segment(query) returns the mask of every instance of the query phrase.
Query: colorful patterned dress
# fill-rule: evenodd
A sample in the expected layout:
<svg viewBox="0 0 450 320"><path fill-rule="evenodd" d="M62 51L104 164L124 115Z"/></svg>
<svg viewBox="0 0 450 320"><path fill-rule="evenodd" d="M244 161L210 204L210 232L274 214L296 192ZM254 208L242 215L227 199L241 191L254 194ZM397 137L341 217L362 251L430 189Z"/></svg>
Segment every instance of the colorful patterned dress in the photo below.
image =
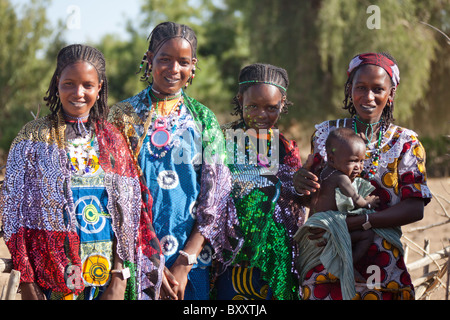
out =
<svg viewBox="0 0 450 320"><path fill-rule="evenodd" d="M236 222L234 216L225 216L230 188L230 174L225 162L224 139L215 116L210 110L183 92L178 110L171 113L161 122L153 121L155 104L151 107L150 86L137 95L119 103L112 107L109 120L124 134L141 170L153 200L152 210L154 227L166 259L166 267L171 267L183 249L195 225L208 242L203 249L188 276L188 282L185 293L185 299L209 299L210 283L210 269L213 252L234 251L234 244L228 242L228 238L225 233L234 232L233 226ZM170 141L164 146L156 146L153 139L157 130L169 131ZM147 122L148 129L144 128Z"/></svg>
<svg viewBox="0 0 450 320"><path fill-rule="evenodd" d="M380 197L381 202L378 211L388 208L407 198L423 198L426 205L432 197L426 183L425 151L415 132L392 124L386 129L380 147L380 154L376 173L371 182L375 189L372 194ZM414 299L414 289L400 250L376 234L373 244L369 249L366 256L359 261L356 267L359 273L366 279L373 276L374 272L372 266L378 266L380 271L380 289L371 289L364 283L356 283L356 295L354 299L380 300L401 299ZM339 280L327 271L320 263L307 273L301 283L304 299L320 300L324 299L341 300L342 296ZM339 119L341 120L326 121L316 126L316 131L313 137L313 149L315 157L315 161L326 160L325 142L330 131L337 127L352 127L353 119ZM371 155L375 150L376 142L368 146L363 170L368 171L373 164Z"/></svg>
<svg viewBox="0 0 450 320"><path fill-rule="evenodd" d="M239 150L238 143L233 143L233 132L244 129L244 123L241 119L232 123L226 124L222 128L227 138L227 152L232 155L227 157L232 176L233 189L231 195L232 203L229 207L229 211L236 211L239 222L239 236L236 240L242 242L240 250L230 265L222 266L225 270L217 278L215 282L215 288L217 299L228 300L248 300L272 299L289 300L298 299L297 290L297 280L293 265L296 254L296 246L292 239L299 226L303 224L305 217L304 209L301 205L293 187L293 175L301 165L298 147L294 141L289 141L279 132L273 134L269 140L261 139L263 144L268 143L267 154L271 153L272 161L267 164L252 164L248 149L243 153ZM279 166L274 171L268 172L266 167L275 163ZM246 161L238 162L242 154ZM232 130L231 135L226 134L228 130ZM278 157L272 157L276 153ZM277 143L273 142L278 139Z"/></svg>
<svg viewBox="0 0 450 320"><path fill-rule="evenodd" d="M8 156L6 174L0 197L0 212L2 216L6 243L13 259L14 269L21 271L21 282L36 282L50 299L98 299L109 282L114 254L112 241L116 240L116 252L123 261L124 267L130 269L131 276L127 281L125 299L152 299L159 295L164 259L160 252L160 248L151 225L151 217L146 209L151 204L142 202L140 182L135 165L122 136L111 124L104 122L93 123L94 131L86 138L65 140L66 125L60 111L57 116L47 116L26 124L13 142Z"/></svg>

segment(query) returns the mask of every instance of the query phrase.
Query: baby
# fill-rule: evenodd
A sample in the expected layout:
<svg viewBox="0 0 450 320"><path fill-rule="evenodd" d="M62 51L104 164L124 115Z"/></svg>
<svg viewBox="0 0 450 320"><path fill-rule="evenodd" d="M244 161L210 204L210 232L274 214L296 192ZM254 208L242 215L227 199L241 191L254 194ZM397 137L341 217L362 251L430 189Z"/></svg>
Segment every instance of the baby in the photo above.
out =
<svg viewBox="0 0 450 320"><path fill-rule="evenodd" d="M346 128L339 128L330 132L326 142L327 162L325 166L319 174L320 191L317 196L312 202L311 207L311 215L317 212L323 212L331 210L338 211L338 207L336 203L336 188L339 188L341 194L351 199L355 209L360 208L374 209L379 203L379 198L375 196L368 196L364 198L359 194L352 183L362 170L365 157L366 147L363 139L356 134L353 130ZM350 233L352 244L353 262L356 263L367 251L373 240L374 233L370 230L357 230Z"/></svg>

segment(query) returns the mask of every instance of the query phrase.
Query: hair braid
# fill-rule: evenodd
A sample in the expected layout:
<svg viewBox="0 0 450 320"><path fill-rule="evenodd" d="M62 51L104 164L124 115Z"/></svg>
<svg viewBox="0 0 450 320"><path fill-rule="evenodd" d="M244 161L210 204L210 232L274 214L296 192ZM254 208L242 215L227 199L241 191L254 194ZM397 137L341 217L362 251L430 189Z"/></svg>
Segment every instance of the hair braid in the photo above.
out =
<svg viewBox="0 0 450 320"><path fill-rule="evenodd" d="M99 98L90 111L90 121L94 122L101 119L106 120L108 115L109 109L107 102L108 92L108 86L106 74L106 65L104 55L97 49L89 46L78 44L74 44L61 49L57 57L57 65L44 99L44 100L54 116L63 107L58 96L58 80L62 72L66 67L79 61L88 62L96 69L98 76L99 82L103 81L102 87L99 93Z"/></svg>
<svg viewBox="0 0 450 320"><path fill-rule="evenodd" d="M288 107L293 104L291 101L287 100L287 93L286 91L289 85L289 80L287 72L285 69L268 64L257 63L244 67L241 71L238 78L238 82L240 83L238 93L241 95L251 86L266 82L271 83L277 86L283 96L286 96L286 100L281 112L286 114L288 111ZM239 104L238 94L232 100L232 104L234 105L234 110L231 115L240 115L242 118L243 112L243 107ZM282 89L281 87L285 88L286 90Z"/></svg>
<svg viewBox="0 0 450 320"><path fill-rule="evenodd" d="M179 24L172 22L164 22L157 25L152 31L149 36L147 40L150 40L148 50L156 54L166 41L178 37L184 38L190 44L193 58L197 58L196 51L197 53L197 38L195 32L188 26L183 24ZM145 54L143 59L142 59L138 73L140 73L144 64L145 64L144 73L141 77L141 81L148 81L151 73L151 65L147 58L147 54ZM188 81L189 84L193 84L192 83L193 76Z"/></svg>

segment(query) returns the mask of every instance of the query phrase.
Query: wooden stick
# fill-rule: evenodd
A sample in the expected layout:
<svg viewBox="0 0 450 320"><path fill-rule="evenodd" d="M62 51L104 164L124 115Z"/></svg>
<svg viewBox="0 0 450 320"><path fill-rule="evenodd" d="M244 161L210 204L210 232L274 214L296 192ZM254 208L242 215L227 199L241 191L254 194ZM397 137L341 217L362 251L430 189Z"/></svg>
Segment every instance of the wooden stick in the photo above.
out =
<svg viewBox="0 0 450 320"><path fill-rule="evenodd" d="M15 300L16 298L17 291L20 283L20 272L16 270L12 270L9 279L7 286L6 294L5 299L8 300Z"/></svg>
<svg viewBox="0 0 450 320"><path fill-rule="evenodd" d="M441 267L438 262L434 259L425 251L417 244L413 241L404 235L402 235L403 238L407 240L413 244L424 253L427 257L428 258L436 265L439 270L441 270Z"/></svg>
<svg viewBox="0 0 450 320"><path fill-rule="evenodd" d="M423 257L426 257L430 252L430 240L428 238L424 238L424 252ZM423 267L423 274L425 274L429 273L429 264L428 264Z"/></svg>
<svg viewBox="0 0 450 320"><path fill-rule="evenodd" d="M404 231L406 233L410 233L416 231L424 231L424 230L439 226L446 225L444 224L450 223L450 219L447 220L442 222L441 222L430 224L431 225L422 226L414 228Z"/></svg>
<svg viewBox="0 0 450 320"><path fill-rule="evenodd" d="M12 259L2 258L0 258L0 273L10 273L13 268L13 266Z"/></svg>
<svg viewBox="0 0 450 320"><path fill-rule="evenodd" d="M430 254L423 258L411 263L407 265L407 269L411 271L417 269L433 262L436 263L436 259L437 260L441 259L447 256L449 256L449 252L450 246L447 247L434 253Z"/></svg>

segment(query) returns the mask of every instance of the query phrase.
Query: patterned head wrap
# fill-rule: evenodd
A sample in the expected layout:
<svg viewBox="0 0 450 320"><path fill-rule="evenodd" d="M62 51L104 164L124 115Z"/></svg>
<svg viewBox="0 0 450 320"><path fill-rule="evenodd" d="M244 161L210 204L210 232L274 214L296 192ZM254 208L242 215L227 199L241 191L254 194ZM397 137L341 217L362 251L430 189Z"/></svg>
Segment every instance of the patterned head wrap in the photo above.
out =
<svg viewBox="0 0 450 320"><path fill-rule="evenodd" d="M384 69L388 73L394 84L396 88L400 82L400 72L398 66L391 60L387 57L381 54L377 53L364 53L366 54L361 54L354 57L350 62L349 67L347 71L347 75L350 75L353 70L361 65L372 64L380 67Z"/></svg>

